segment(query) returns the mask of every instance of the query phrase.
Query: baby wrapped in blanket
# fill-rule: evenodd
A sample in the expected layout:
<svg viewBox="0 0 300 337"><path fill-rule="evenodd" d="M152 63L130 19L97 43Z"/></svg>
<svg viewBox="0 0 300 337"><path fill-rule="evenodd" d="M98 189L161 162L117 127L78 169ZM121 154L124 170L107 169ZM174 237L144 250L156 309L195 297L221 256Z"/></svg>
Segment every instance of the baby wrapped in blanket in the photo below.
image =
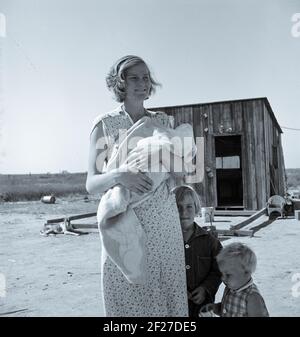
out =
<svg viewBox="0 0 300 337"><path fill-rule="evenodd" d="M152 190L148 193L140 195L129 190L120 184L116 185L105 193L101 199L98 208L97 217L99 230L104 248L108 255L121 271L130 283L143 284L147 282L146 267L146 238L142 227L134 211L134 207L151 197L153 193L169 176L170 153L174 160L173 165L178 171L182 169L182 163L191 164L196 151L193 135L193 130L191 124L182 124L175 129L168 128L157 124L151 117L143 117L130 128L123 137L115 148L112 155L107 164L106 172L119 167L126 162L132 152L146 151L151 159L146 174L153 180ZM161 160L158 160L158 154L162 152Z"/></svg>

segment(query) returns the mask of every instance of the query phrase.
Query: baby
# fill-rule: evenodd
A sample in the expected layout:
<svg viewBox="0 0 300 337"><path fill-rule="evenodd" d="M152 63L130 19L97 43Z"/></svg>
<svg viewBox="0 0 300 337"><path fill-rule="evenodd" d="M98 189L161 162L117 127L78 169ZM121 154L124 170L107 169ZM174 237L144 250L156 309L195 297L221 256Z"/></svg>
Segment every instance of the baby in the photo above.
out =
<svg viewBox="0 0 300 337"><path fill-rule="evenodd" d="M111 158L107 164L107 170L115 169L117 167L122 167L122 164L127 162L136 157L143 157L144 159L138 162L136 168L132 168L146 173L151 179L153 183L151 193L165 180L169 177L170 168L173 166L174 172L181 172L185 170L189 173L193 168L192 161L196 153L196 147L193 135L193 127L187 123L182 124L173 129L159 125L148 117L144 117L129 130L126 136L114 150ZM140 196L133 193L127 194L131 204L133 204L141 199ZM142 198L145 199L145 194Z"/></svg>
<svg viewBox="0 0 300 337"><path fill-rule="evenodd" d="M253 282L251 275L255 271L256 265L256 255L249 247L241 243L237 242L228 245L220 251L217 257L218 266L222 274L222 280L226 286L221 303L213 304L207 304L202 310L201 316L212 316L215 314L222 317L268 317L269 315L264 300L257 287Z"/></svg>

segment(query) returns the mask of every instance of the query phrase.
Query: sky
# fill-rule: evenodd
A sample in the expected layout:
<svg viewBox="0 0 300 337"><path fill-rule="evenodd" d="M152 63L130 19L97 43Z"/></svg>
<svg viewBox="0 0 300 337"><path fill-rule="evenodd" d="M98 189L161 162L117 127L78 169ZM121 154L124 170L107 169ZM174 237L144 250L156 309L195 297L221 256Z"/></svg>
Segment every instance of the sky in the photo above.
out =
<svg viewBox="0 0 300 337"><path fill-rule="evenodd" d="M300 129L299 99L300 95L300 25L292 21L300 11L300 0L109 0L0 0L0 173L36 173L68 171L73 172L85 172L87 168L90 128L95 117L113 109L118 105L113 99L105 84L105 77L112 64L120 57L127 54L139 55L148 63L156 79L163 85L146 103L146 107L179 105L259 97L267 97L281 126ZM282 139L286 168L300 168L300 155L299 151L300 131L283 129Z"/></svg>

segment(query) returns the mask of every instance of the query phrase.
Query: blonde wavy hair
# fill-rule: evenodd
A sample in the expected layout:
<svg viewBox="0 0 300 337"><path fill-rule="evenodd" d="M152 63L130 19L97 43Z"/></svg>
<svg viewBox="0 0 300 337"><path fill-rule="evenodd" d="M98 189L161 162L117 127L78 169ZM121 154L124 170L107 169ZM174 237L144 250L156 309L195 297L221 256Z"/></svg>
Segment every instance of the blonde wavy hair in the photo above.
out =
<svg viewBox="0 0 300 337"><path fill-rule="evenodd" d="M133 55L128 55L118 59L115 63L111 68L106 78L106 83L109 90L113 92L116 101L120 102L124 102L125 98L125 81L126 71L130 68L134 66L142 63L147 67L149 75L150 83L150 87L149 96L155 93L156 87L161 85L153 79L153 76L150 71L148 66L145 61L141 58L137 56Z"/></svg>
<svg viewBox="0 0 300 337"><path fill-rule="evenodd" d="M223 248L216 258L219 265L226 264L226 260L227 261L231 259L238 260L245 271L250 273L251 275L255 271L257 263L257 259L255 254L254 251L244 244L239 242L235 242L228 245Z"/></svg>

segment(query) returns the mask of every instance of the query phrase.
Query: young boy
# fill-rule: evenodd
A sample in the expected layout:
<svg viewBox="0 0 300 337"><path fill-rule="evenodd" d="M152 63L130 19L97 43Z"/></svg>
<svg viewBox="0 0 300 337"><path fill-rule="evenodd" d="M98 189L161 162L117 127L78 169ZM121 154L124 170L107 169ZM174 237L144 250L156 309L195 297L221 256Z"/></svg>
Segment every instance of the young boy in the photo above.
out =
<svg viewBox="0 0 300 337"><path fill-rule="evenodd" d="M174 189L184 239L188 294L189 302L189 317L198 317L199 311L203 305L214 301L216 293L221 282L221 274L218 268L215 257L218 254L222 247L218 239L214 237L195 223L194 219L200 210L200 202L197 194L193 188L187 185L183 185Z"/></svg>
<svg viewBox="0 0 300 337"><path fill-rule="evenodd" d="M257 287L253 282L251 275L255 271L256 265L256 255L249 247L241 243L236 242L228 245L223 249L217 257L218 266L222 274L222 279L226 287L223 294L222 302L217 304L209 304L205 307L205 311L213 311L216 315L224 317L268 317L269 315L264 301Z"/></svg>

